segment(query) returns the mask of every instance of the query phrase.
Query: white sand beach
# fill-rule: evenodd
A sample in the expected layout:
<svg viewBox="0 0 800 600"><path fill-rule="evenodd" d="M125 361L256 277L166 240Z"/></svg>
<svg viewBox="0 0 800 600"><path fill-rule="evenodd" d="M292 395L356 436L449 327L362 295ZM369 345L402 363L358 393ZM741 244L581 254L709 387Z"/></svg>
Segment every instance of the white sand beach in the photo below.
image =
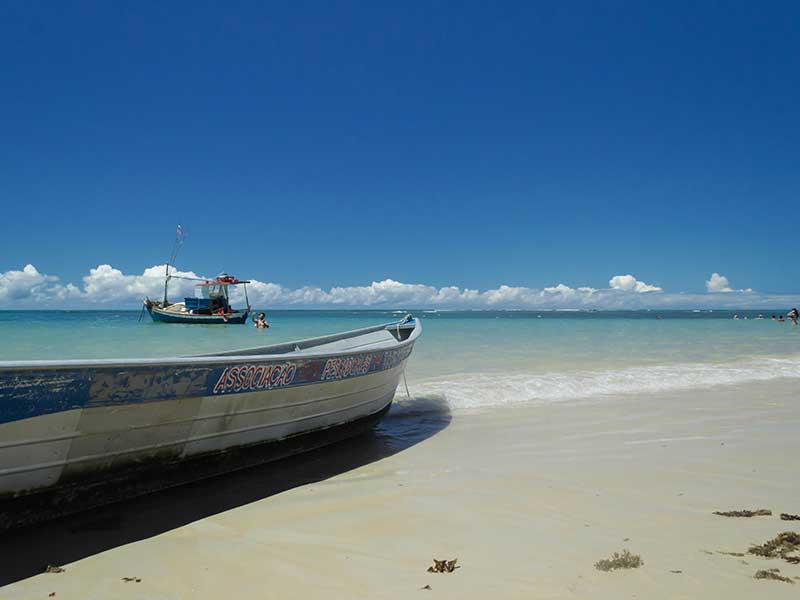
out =
<svg viewBox="0 0 800 600"><path fill-rule="evenodd" d="M800 408L796 378L663 394L632 395L538 405L519 405L480 412L454 411L447 426L419 443L379 460L203 518L152 537L114 547L63 566L66 572L33 576L0 589L2 599L55 598L61 600L123 598L172 599L267 598L714 598L796 598L800 585L753 579L756 570L774 568L800 584L800 566L746 554L750 545L764 542L782 531L800 530L800 522L780 521L779 512L800 513L798 457L800 453ZM645 564L637 569L601 573L593 563L624 548L641 556ZM714 510L771 508L773 516L728 518L711 514ZM444 575L425 572L432 558L458 558L459 570ZM347 447L335 446L322 452L348 452ZM421 407L438 406L434 401L417 400ZM407 402L395 412L411 410Z"/></svg>

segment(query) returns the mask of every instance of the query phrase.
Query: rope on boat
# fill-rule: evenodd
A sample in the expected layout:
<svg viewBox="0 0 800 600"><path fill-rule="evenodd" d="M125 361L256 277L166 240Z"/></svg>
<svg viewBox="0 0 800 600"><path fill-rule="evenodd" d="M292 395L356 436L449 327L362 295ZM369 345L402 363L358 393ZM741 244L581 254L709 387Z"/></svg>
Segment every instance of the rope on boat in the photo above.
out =
<svg viewBox="0 0 800 600"><path fill-rule="evenodd" d="M407 313L404 318L397 322L397 338L399 342L401 339L400 328L401 324L407 323L413 318L411 314ZM403 369L402 374L407 397L410 401L412 398L409 391L406 376L405 369Z"/></svg>

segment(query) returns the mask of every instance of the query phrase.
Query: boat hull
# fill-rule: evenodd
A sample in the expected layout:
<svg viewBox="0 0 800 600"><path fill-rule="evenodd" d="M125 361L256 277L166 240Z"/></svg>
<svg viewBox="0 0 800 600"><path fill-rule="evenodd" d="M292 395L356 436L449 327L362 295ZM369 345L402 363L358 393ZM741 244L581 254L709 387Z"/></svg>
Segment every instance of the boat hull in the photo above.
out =
<svg viewBox="0 0 800 600"><path fill-rule="evenodd" d="M376 425L391 408L391 398L380 411L342 424L301 434L282 440L260 443L178 461L154 461L144 463L135 468L128 468L106 473L102 479L82 480L19 496L0 497L0 532L31 525L54 518L201 480L261 465L332 444L366 433Z"/></svg>
<svg viewBox="0 0 800 600"><path fill-rule="evenodd" d="M153 305L146 308L154 322L193 324L246 324L249 313L248 311L236 312L230 315L223 316L219 315L203 315L184 313L179 313L166 311Z"/></svg>
<svg viewBox="0 0 800 600"><path fill-rule="evenodd" d="M317 446L300 440L313 434L319 439L337 439L339 434L317 435L321 432L357 432L355 424L367 422L388 410L419 330L417 325L406 339L397 329L398 344L369 346L370 335L389 335L379 327L360 337L332 336L327 348L350 343L355 348L332 352L304 353L296 343L297 352L267 355L234 353L224 356L118 362L97 360L87 364L0 365L0 515L0 530L44 515L82 509L91 497L114 501L114 494L82 493L110 480L118 490L126 490L123 497L163 487L169 473L191 473L176 466L199 463L238 450L269 446L272 450L251 455L278 457ZM20 511L2 510L10 505L39 507L20 519L9 516ZM250 466L251 461L219 460L226 470ZM55 506L52 511L42 509L42 503ZM284 344L273 349L287 350Z"/></svg>

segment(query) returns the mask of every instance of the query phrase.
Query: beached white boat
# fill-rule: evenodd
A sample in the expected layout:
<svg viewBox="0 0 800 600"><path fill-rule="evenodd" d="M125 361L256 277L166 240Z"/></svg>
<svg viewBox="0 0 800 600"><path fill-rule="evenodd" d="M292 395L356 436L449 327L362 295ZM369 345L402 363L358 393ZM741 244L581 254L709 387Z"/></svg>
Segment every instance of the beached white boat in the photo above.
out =
<svg viewBox="0 0 800 600"><path fill-rule="evenodd" d="M0 529L81 507L112 501L149 490L311 449L366 430L389 409L407 360L421 331L421 322L409 316L400 321L339 334L259 348L192 357L122 360L0 361Z"/></svg>

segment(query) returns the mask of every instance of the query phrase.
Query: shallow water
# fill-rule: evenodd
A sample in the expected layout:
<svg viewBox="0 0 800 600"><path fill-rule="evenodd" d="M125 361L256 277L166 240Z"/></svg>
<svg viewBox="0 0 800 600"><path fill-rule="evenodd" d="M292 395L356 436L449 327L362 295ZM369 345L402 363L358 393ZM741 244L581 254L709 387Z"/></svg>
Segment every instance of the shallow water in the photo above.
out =
<svg viewBox="0 0 800 600"><path fill-rule="evenodd" d="M548 402L613 394L705 387L800 376L800 328L770 320L771 310L762 321L755 318L759 312L738 312L742 318L734 321L732 311L635 311L611 312L479 311L422 311L423 335L416 346L408 367L409 385L414 395L443 395L453 408L484 407L525 401ZM273 327L263 332L249 325L182 325L154 323L137 311L0 311L0 360L175 356L252 347L337 332L395 320L406 311L331 310L325 311L270 311L267 316Z"/></svg>

